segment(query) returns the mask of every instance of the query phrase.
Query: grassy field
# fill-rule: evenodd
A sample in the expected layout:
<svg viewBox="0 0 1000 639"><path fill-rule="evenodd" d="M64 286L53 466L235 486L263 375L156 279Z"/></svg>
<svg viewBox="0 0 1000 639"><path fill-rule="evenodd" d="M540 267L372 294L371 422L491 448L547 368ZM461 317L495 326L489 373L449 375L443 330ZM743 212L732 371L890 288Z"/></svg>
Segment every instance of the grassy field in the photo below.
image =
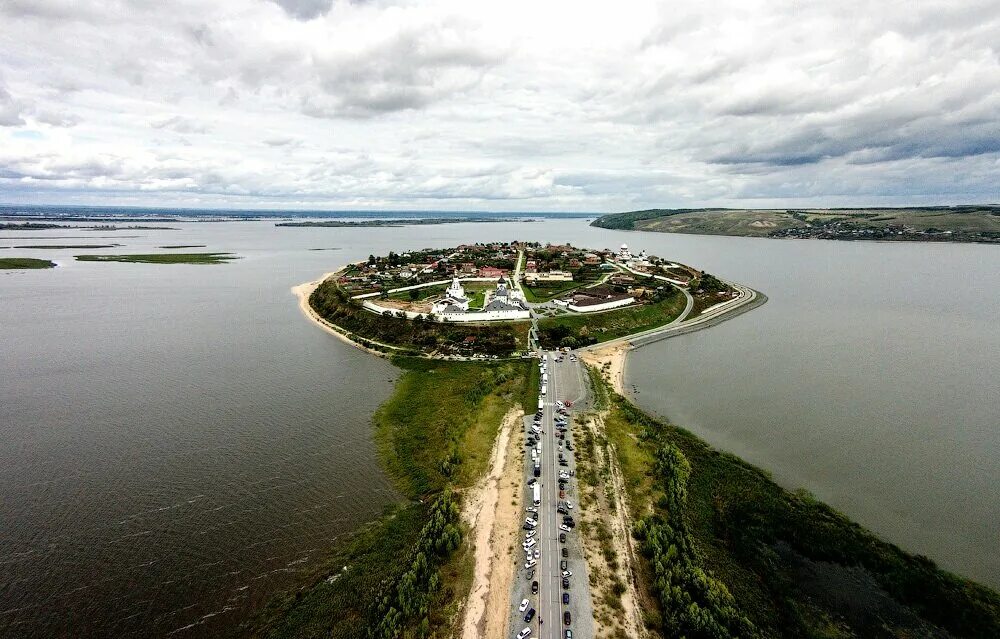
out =
<svg viewBox="0 0 1000 639"><path fill-rule="evenodd" d="M453 499L453 489L469 488L484 471L504 413L520 401L536 399L537 367L535 360L495 363L447 362L418 359L396 359L404 371L390 399L377 412L374 418L379 455L406 502L389 510L385 516L331 549L329 558L307 586L296 593L275 599L260 615L240 629L238 635L277 639L294 638L369 639L373 637L431 637L443 639L454 637L462 598L471 586L473 558L468 543L438 554L427 550L428 540L437 548L438 539L456 539L457 512L428 506ZM432 569L425 569L418 554L433 560ZM441 511L453 517L442 529ZM407 601L419 602L408 609Z"/></svg>
<svg viewBox="0 0 1000 639"><path fill-rule="evenodd" d="M381 456L402 493L413 499L440 490L446 485L469 486L485 470L494 436L503 415L513 403L522 401L531 367L527 360L501 363L456 362L452 363L414 358L399 361L406 371L397 384L396 393L375 413L376 438Z"/></svg>
<svg viewBox="0 0 1000 639"><path fill-rule="evenodd" d="M136 254L114 255L79 255L74 257L79 261L139 263L156 264L221 264L239 258L231 253L172 253L170 254Z"/></svg>
<svg viewBox="0 0 1000 639"><path fill-rule="evenodd" d="M581 346L598 343L661 326L668 323L680 315L686 304L686 298L679 292L672 288L673 292L665 299L657 303L638 305L599 313L565 315L539 320L539 337L543 348L552 348L560 346ZM572 338L572 343L566 342L567 338Z"/></svg>
<svg viewBox="0 0 1000 639"><path fill-rule="evenodd" d="M440 285L429 286L425 288L416 289L417 298L411 297L411 291L401 291L389 294L390 299L419 302L443 295L449 285L447 284L438 284Z"/></svg>
<svg viewBox="0 0 1000 639"><path fill-rule="evenodd" d="M529 286L523 283L522 286L527 301L533 303L542 303L550 300L565 292L578 288L584 284L581 282L568 281L570 282L547 282Z"/></svg>
<svg viewBox="0 0 1000 639"><path fill-rule="evenodd" d="M707 596L699 623L712 616L730 630L710 636L815 637L1000 637L1000 594L939 569L927 558L911 555L883 541L806 493L783 490L763 471L734 456L714 450L690 432L644 414L621 396L613 395L605 433L618 452L632 513L645 516L637 534L648 541L649 531L658 530L656 553L644 542L647 561L655 554L661 564L645 563L642 571L648 575L657 567L658 580L646 579L644 585L660 598L665 635L681 625L688 636L709 636L690 631L691 612L676 602L689 587L695 600ZM660 592L656 585L670 583L671 592Z"/></svg>
<svg viewBox="0 0 1000 639"><path fill-rule="evenodd" d="M52 268L56 266L54 262L48 260L32 258L6 258L0 258L0 270L44 269L48 268Z"/></svg>
<svg viewBox="0 0 1000 639"><path fill-rule="evenodd" d="M821 209L658 209L606 215L592 223L598 227L663 232L765 237L791 230L812 230L827 228L835 224L839 233L846 235L853 229L868 229L878 231L904 227L916 233L930 233L951 232L957 240L973 240L974 236L993 237L1000 235L1000 207L988 206Z"/></svg>

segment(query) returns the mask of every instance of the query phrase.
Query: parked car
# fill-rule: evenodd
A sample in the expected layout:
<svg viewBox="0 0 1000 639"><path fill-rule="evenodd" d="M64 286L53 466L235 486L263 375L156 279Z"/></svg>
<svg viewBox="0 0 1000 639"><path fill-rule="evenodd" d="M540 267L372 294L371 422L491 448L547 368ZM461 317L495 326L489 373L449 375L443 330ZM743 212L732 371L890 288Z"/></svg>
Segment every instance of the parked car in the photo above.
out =
<svg viewBox="0 0 1000 639"><path fill-rule="evenodd" d="M560 565L560 569L565 572L568 568L568 564L567 560L561 560Z"/></svg>
<svg viewBox="0 0 1000 639"><path fill-rule="evenodd" d="M517 639L525 639L531 634L531 630L529 627L526 627L517 635Z"/></svg>
<svg viewBox="0 0 1000 639"><path fill-rule="evenodd" d="M568 557L568 548L564 547L561 549L562 555L563 558Z"/></svg>
<svg viewBox="0 0 1000 639"><path fill-rule="evenodd" d="M534 617L536 613L536 612L535 608L530 608L524 616L524 621L526 622L530 622Z"/></svg>
<svg viewBox="0 0 1000 639"><path fill-rule="evenodd" d="M564 533L560 533L559 538L560 543L566 543L566 534Z"/></svg>
<svg viewBox="0 0 1000 639"><path fill-rule="evenodd" d="M539 586L537 581L533 581L531 586L531 590L532 594L537 594L538 592Z"/></svg>
<svg viewBox="0 0 1000 639"><path fill-rule="evenodd" d="M559 528L563 531L566 532L570 532L571 530L571 528L565 524L561 524Z"/></svg>
<svg viewBox="0 0 1000 639"><path fill-rule="evenodd" d="M529 569L536 565L537 562L533 559L528 559L525 564L525 569Z"/></svg>
<svg viewBox="0 0 1000 639"><path fill-rule="evenodd" d="M571 577L573 573L571 571L567 570L563 570L562 573L562 577Z"/></svg>
<svg viewBox="0 0 1000 639"><path fill-rule="evenodd" d="M570 596L568 592L564 592L562 596L562 601L563 605L569 605L570 601Z"/></svg>
<svg viewBox="0 0 1000 639"><path fill-rule="evenodd" d="M563 617L564 624L568 626L569 625L571 624L571 615L569 611L568 610L564 612Z"/></svg>
<svg viewBox="0 0 1000 639"><path fill-rule="evenodd" d="M519 607L519 612L525 612L528 607L529 603L529 599L523 599Z"/></svg>
<svg viewBox="0 0 1000 639"><path fill-rule="evenodd" d="M570 582L568 578L564 577L563 579L562 577L562 588L568 590L570 587Z"/></svg>
<svg viewBox="0 0 1000 639"><path fill-rule="evenodd" d="M573 634L572 630L566 628L564 638L567 639L571 639L573 638Z"/></svg>

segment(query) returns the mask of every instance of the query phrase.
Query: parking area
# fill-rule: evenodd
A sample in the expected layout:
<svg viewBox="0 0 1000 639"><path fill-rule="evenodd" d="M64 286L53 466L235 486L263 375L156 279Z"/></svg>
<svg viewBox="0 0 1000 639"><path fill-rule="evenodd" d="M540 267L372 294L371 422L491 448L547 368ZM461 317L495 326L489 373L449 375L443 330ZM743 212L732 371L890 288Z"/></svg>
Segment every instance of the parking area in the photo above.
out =
<svg viewBox="0 0 1000 639"><path fill-rule="evenodd" d="M548 353L540 362L542 385L546 394L540 396L540 410L524 418L523 442L527 451L524 473L524 502L522 546L515 551L518 564L512 590L510 636L517 637L527 630L531 632L525 636L566 639L568 629L573 639L593 637L593 620L586 565L575 526L578 509L577 501L575 447L570 431L574 413L585 400L586 387L582 367L567 355Z"/></svg>

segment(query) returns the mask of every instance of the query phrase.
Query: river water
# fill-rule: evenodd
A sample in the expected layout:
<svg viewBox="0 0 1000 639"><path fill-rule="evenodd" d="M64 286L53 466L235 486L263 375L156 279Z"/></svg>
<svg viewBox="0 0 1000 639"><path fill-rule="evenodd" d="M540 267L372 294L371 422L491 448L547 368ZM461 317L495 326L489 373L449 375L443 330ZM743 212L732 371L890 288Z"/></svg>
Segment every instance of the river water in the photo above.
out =
<svg viewBox="0 0 1000 639"><path fill-rule="evenodd" d="M996 522L1000 521L1000 435L997 428L1000 337L1000 252L995 247L790 241L613 232L589 227L581 220L355 229L276 229L271 222L178 223L173 231L119 231L120 252L149 252L164 244L207 244L206 250L233 251L243 259L220 266L79 263L70 258L83 250L4 250L5 254L53 258L59 269L0 274L0 637L95 636L215 637L259 609L273 593L296 586L314 569L333 540L370 520L397 497L378 466L371 439L370 414L390 393L396 369L327 335L302 319L289 287L371 253L492 240L534 239L601 248L622 243L704 268L765 291L772 301L759 309L704 332L660 342L632 353L627 374L640 404L771 470L786 486L803 486L891 540L966 575L1000 586ZM0 232L0 245L95 242L94 232Z"/></svg>

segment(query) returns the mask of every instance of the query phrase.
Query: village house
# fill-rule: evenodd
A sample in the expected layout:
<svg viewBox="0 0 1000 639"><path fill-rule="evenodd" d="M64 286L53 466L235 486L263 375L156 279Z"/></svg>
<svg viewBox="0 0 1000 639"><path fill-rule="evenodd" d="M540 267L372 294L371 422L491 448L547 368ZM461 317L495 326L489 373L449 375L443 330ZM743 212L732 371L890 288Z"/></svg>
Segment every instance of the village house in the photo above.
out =
<svg viewBox="0 0 1000 639"><path fill-rule="evenodd" d="M553 270L544 273L530 272L525 274L525 280L530 284L541 282L574 281L571 273L566 271Z"/></svg>

